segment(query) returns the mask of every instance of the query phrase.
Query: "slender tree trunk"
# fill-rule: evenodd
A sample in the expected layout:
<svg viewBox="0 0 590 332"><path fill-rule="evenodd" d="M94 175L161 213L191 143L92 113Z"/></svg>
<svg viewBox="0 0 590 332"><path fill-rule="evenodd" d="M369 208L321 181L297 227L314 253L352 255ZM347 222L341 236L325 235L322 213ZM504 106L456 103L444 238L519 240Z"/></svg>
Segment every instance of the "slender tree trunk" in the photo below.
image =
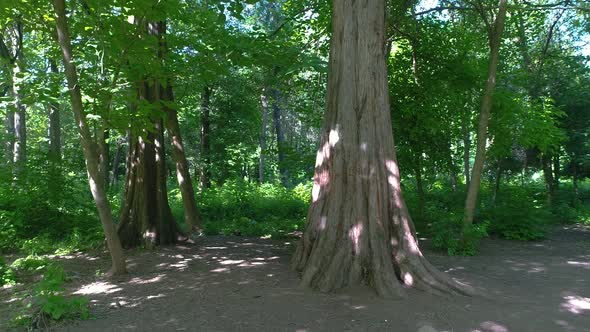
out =
<svg viewBox="0 0 590 332"><path fill-rule="evenodd" d="M205 86L201 96L201 132L200 137L201 141L200 148L201 161L200 182L200 186L202 190L211 187L210 172L210 161L211 163L210 155L211 151L210 144L210 101L212 90L209 86Z"/></svg>
<svg viewBox="0 0 590 332"><path fill-rule="evenodd" d="M189 230L193 230L200 231L202 226L195 199L195 194L186 157L176 109L168 107L165 107L167 118L166 124L172 143L172 154L175 162L176 174L183 201L184 213L185 222ZM166 88L161 87L165 93L163 99L170 102L174 100L171 82L169 82Z"/></svg>
<svg viewBox="0 0 590 332"><path fill-rule="evenodd" d="M13 154L14 148L15 131L14 128L14 110L8 107L6 111L5 124L5 140L6 138L5 147L5 157L7 165L12 165L14 158Z"/></svg>
<svg viewBox="0 0 590 332"><path fill-rule="evenodd" d="M419 250L417 241L413 234L413 225L401 193L400 178L392 135L386 60L386 0L333 0L332 29L330 53L327 106L316 163L313 192L306 227L293 258L293 267L302 274L301 285L328 291L363 283L369 285L381 296L400 296L404 291L404 285L423 289L438 293L466 293L466 288L458 284L429 264Z"/></svg>
<svg viewBox="0 0 590 332"><path fill-rule="evenodd" d="M285 150L285 140L284 133L282 125L282 116L281 111L280 104L281 92L277 89L272 89L273 97L273 106L272 104L273 112L272 114L273 118L273 122L277 141L278 157L279 174L281 183L284 187L288 187L289 183L289 175L286 166L285 161L286 157Z"/></svg>
<svg viewBox="0 0 590 332"><path fill-rule="evenodd" d="M416 181L416 186L418 198L418 215L417 219L421 222L424 221L425 198L425 194L423 186L422 169L422 163L421 161L422 157L419 151L417 159L417 163L415 171Z"/></svg>
<svg viewBox="0 0 590 332"><path fill-rule="evenodd" d="M554 186L554 190L559 190L560 174L560 165L559 152L557 152L555 156L553 158L553 174Z"/></svg>
<svg viewBox="0 0 590 332"><path fill-rule="evenodd" d="M260 183L263 183L265 179L264 177L265 173L265 163L267 144L266 145L267 137L267 123L269 103L266 94L266 87L260 97L261 101L261 124L260 147L260 154L258 176Z"/></svg>
<svg viewBox="0 0 590 332"><path fill-rule="evenodd" d="M471 145L470 130L469 121L466 115L463 120L463 149L464 147L463 154L463 168L466 187L467 191L469 189L470 181L470 170L471 172L470 163L470 151Z"/></svg>
<svg viewBox="0 0 590 332"><path fill-rule="evenodd" d="M124 143L122 139L118 139L117 142L116 146L116 150L112 165L112 176L110 180L110 183L112 187L116 187L118 181L120 164L121 162L121 157L123 149Z"/></svg>
<svg viewBox="0 0 590 332"><path fill-rule="evenodd" d="M493 28L490 28L489 38L490 50L490 55L487 81L481 106L477 136L476 154L474 166L473 167L465 205L464 222L466 226L471 225L474 218L481 177L483 171L486 153L487 133L489 119L493 102L493 96L496 84L496 74L499 61L499 53L506 14L507 6L507 0L500 0L498 13L495 20Z"/></svg>
<svg viewBox="0 0 590 332"><path fill-rule="evenodd" d="M12 151L15 175L18 180L26 168L26 161L27 157L26 148L26 107L22 101L22 84L20 76L21 76L23 70L22 49L22 26L20 22L16 22L14 30L13 51L14 55L15 53L12 70L12 96L15 102L15 110L12 116L14 123L13 127L14 132L13 153Z"/></svg>
<svg viewBox="0 0 590 332"><path fill-rule="evenodd" d="M554 202L554 197L555 189L554 185L553 172L551 166L551 157L545 154L543 154L541 158L542 169L543 171L546 189L547 197L547 203L550 207Z"/></svg>
<svg viewBox="0 0 590 332"><path fill-rule="evenodd" d="M578 178L578 173L577 160L578 159L574 158L572 160L572 177L573 197L573 202L572 202L574 207L577 207L579 202Z"/></svg>
<svg viewBox="0 0 590 332"><path fill-rule="evenodd" d="M498 161L498 166L497 164L496 170L494 186L492 197L492 205L495 205L497 200L497 196L499 192L500 188L502 172L502 165L500 161Z"/></svg>
<svg viewBox="0 0 590 332"><path fill-rule="evenodd" d="M98 137L99 161L99 171L101 172L102 176L105 180L105 189L108 189L108 185L109 183L108 179L110 178L109 174L110 164L109 166L110 155L110 151L108 141L110 135L109 130L104 124L103 128L99 130Z"/></svg>
<svg viewBox="0 0 590 332"><path fill-rule="evenodd" d="M51 102L49 106L49 160L53 166L58 167L61 162L61 123L60 108L58 103ZM50 59L49 63L52 74L57 75L59 74L57 64L54 59Z"/></svg>
<svg viewBox="0 0 590 332"><path fill-rule="evenodd" d="M65 71L71 96L72 109L78 127L83 151L87 168L90 188L99 213L100 218L107 241L107 245L111 254L112 266L108 274L119 274L126 273L126 265L122 247L113 223L113 218L111 209L104 186L105 179L101 177L98 167L98 153L97 148L93 141L90 130L86 121L86 115L83 108L81 93L76 67L73 61L72 50L65 12L65 0L54 0L53 4L56 16L56 23L58 38L62 53Z"/></svg>

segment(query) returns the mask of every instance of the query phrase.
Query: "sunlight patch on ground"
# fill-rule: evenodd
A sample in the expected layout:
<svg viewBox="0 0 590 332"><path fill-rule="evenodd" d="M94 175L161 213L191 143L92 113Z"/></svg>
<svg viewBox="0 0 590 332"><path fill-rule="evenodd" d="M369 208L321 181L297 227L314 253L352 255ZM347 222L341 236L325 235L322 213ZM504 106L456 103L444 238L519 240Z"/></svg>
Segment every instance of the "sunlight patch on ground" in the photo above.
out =
<svg viewBox="0 0 590 332"><path fill-rule="evenodd" d="M231 260L227 259L229 260L224 260L219 263L222 265L233 265L240 264L244 262L244 260Z"/></svg>
<svg viewBox="0 0 590 332"><path fill-rule="evenodd" d="M118 292L122 290L122 289L115 285L107 282L95 282L90 284L82 286L81 288L77 290L74 294L82 295L99 294L110 294Z"/></svg>
<svg viewBox="0 0 590 332"><path fill-rule="evenodd" d="M161 275L159 275L150 279L142 279L137 277L130 280L129 282L133 284L148 284L157 282L161 281L163 276Z"/></svg>
<svg viewBox="0 0 590 332"><path fill-rule="evenodd" d="M481 323L479 328L477 329L472 330L472 332L508 332L509 330L504 326L495 322L491 321L487 321L482 323Z"/></svg>
<svg viewBox="0 0 590 332"><path fill-rule="evenodd" d="M571 313L578 314L582 314L587 311L590 311L590 298L588 298L577 296L565 296L564 298L565 302L561 304L561 308Z"/></svg>
<svg viewBox="0 0 590 332"><path fill-rule="evenodd" d="M567 261L567 264L575 266L583 267L588 268L590 268L590 262L571 261Z"/></svg>

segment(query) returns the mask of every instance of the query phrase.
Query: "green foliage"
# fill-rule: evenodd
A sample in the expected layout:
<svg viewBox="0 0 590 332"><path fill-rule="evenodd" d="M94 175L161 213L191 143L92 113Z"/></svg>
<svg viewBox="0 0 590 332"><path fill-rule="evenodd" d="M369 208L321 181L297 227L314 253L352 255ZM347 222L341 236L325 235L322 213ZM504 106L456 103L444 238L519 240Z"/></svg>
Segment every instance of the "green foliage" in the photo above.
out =
<svg viewBox="0 0 590 332"><path fill-rule="evenodd" d="M42 278L34 287L29 299L25 303L21 309L13 319L13 323L17 325L41 328L41 329L48 328L47 318L51 321L56 321L66 319L87 319L89 316L88 304L89 302L88 298L80 296L66 296L64 285L66 281L66 276L65 272L61 266L50 264L46 268Z"/></svg>
<svg viewBox="0 0 590 332"><path fill-rule="evenodd" d="M5 263L4 258L0 256L0 287L1 287L5 285L12 285L16 283L16 277L15 273L12 268Z"/></svg>
<svg viewBox="0 0 590 332"><path fill-rule="evenodd" d="M479 245L481 239L488 236L487 230L489 226L489 222L485 222L464 226L461 218L455 218L451 219L446 219L433 224L432 229L432 243L434 248L445 251L452 256L457 255L472 256L477 254Z"/></svg>
<svg viewBox="0 0 590 332"><path fill-rule="evenodd" d="M43 270L49 266L50 262L48 258L41 256L31 255L26 257L17 259L12 263L10 267L15 270L19 272L37 272Z"/></svg>
<svg viewBox="0 0 590 332"><path fill-rule="evenodd" d="M256 236L284 236L294 231L301 230L303 226L309 202L306 190L309 186L301 185L292 190L288 190L277 184L254 184L241 181L231 181L221 187L213 188L204 194L202 200L201 211L204 221L204 228L205 234L212 235L220 234L229 235Z"/></svg>

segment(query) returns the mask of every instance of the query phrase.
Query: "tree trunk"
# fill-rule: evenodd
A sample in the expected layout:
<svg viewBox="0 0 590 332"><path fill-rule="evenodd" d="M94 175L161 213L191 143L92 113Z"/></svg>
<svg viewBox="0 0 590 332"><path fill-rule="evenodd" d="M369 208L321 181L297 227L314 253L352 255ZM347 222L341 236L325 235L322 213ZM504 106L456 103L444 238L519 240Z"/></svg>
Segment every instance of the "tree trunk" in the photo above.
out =
<svg viewBox="0 0 590 332"><path fill-rule="evenodd" d="M572 179L573 195L573 199L572 206L577 207L579 203L579 199L578 180L578 173L577 160L576 158L572 158Z"/></svg>
<svg viewBox="0 0 590 332"><path fill-rule="evenodd" d="M22 26L20 22L16 22L14 30L13 51L14 55L12 71L12 94L15 104L15 110L12 116L14 123L13 127L14 133L13 152L12 152L15 176L18 179L25 169L27 156L26 151L26 107L22 101L22 78L20 78L23 70L22 53Z"/></svg>
<svg viewBox="0 0 590 332"><path fill-rule="evenodd" d="M551 157L545 154L541 155L541 162L545 183L547 199L547 203L550 207L554 201L554 196L555 190L554 185L553 172L551 166Z"/></svg>
<svg viewBox="0 0 590 332"><path fill-rule="evenodd" d="M6 138L5 147L5 157L7 165L12 165L14 158L13 154L14 148L14 140L15 136L14 123L14 110L10 107L6 109L5 126L5 140Z"/></svg>
<svg viewBox="0 0 590 332"><path fill-rule="evenodd" d="M195 194L184 149L184 145L182 140L178 118L176 109L169 107L165 107L167 118L166 125L172 144L172 153L176 168L176 174L183 202L185 222L189 230L193 230L200 231L202 226L201 221L199 216L195 199ZM171 82L168 82L167 87L162 89L164 92L163 99L168 102L174 102L174 97Z"/></svg>
<svg viewBox="0 0 590 332"><path fill-rule="evenodd" d="M496 170L494 186L492 197L492 203L493 207L496 203L497 199L498 192L499 193L501 181L502 171L502 165L500 161L498 161L498 164Z"/></svg>
<svg viewBox="0 0 590 332"><path fill-rule="evenodd" d="M49 106L49 160L53 166L58 167L61 162L61 125L60 108L58 103L51 102ZM55 75L59 74L58 68L55 60L51 59L50 58L49 62L51 73Z"/></svg>
<svg viewBox="0 0 590 332"><path fill-rule="evenodd" d="M554 189L555 191L559 190L560 172L560 165L559 152L557 152L555 156L553 158L553 171Z"/></svg>
<svg viewBox="0 0 590 332"><path fill-rule="evenodd" d="M425 197L423 185L422 170L422 163L421 161L422 157L419 151L417 158L417 164L415 169L417 196L418 194L418 216L417 220L420 222L424 221Z"/></svg>
<svg viewBox="0 0 590 332"><path fill-rule="evenodd" d="M281 183L284 187L288 187L289 183L289 175L285 163L285 139L283 130L282 125L282 118L280 104L281 92L277 89L273 89L273 114L272 112L274 126L277 142L278 158L279 174Z"/></svg>
<svg viewBox="0 0 590 332"><path fill-rule="evenodd" d="M108 248L111 255L112 267L108 274L119 274L126 273L126 265L122 247L113 223L113 218L111 209L104 186L105 179L102 178L98 168L98 153L97 148L93 141L90 130L86 121L86 115L83 108L81 92L76 67L73 61L72 50L65 12L65 0L54 0L53 4L56 16L56 23L58 38L62 53L65 71L71 96L72 108L80 136L82 148L86 162L90 188L97 207L102 225L107 241Z"/></svg>
<svg viewBox="0 0 590 332"><path fill-rule="evenodd" d="M159 245L174 243L178 238L179 233L168 203L166 184L166 178L165 155L161 119L153 119L155 132L144 131L140 137L130 137L130 145L124 194L124 199L118 229L121 240L124 247L133 247L141 245L150 248ZM160 102L159 84L155 81L149 82L143 82L138 89L138 98L152 104Z"/></svg>
<svg viewBox="0 0 590 332"><path fill-rule="evenodd" d="M105 180L105 189L108 189L109 180L109 169L110 167L109 162L110 154L108 140L110 135L109 130L104 124L103 128L99 130L98 137L99 161L99 171L101 172L102 176Z"/></svg>
<svg viewBox="0 0 590 332"><path fill-rule="evenodd" d="M404 293L404 284L438 293L466 293L466 289L430 265L420 252L413 230L413 225L401 193L400 178L395 152L391 124L386 58L384 53L386 48L386 0L333 0L332 31L330 52L327 106L316 163L311 205L308 214L306 228L293 258L293 267L301 273L303 286L329 291L362 283L368 284L381 296L398 296Z"/></svg>
<svg viewBox="0 0 590 332"><path fill-rule="evenodd" d="M464 220L464 224L467 226L472 224L474 218L481 177L483 171L486 153L487 133L489 119L493 102L493 98L496 82L496 74L499 61L499 53L506 14L507 4L507 0L500 0L498 13L494 22L494 26L489 29L490 58L489 60L488 77L481 106L477 136L476 154L475 161L472 171L467 196L465 203Z"/></svg>
<svg viewBox="0 0 590 332"><path fill-rule="evenodd" d="M258 176L260 183L263 183L265 179L264 177L265 173L265 161L266 155L265 155L267 147L266 145L267 137L267 126L268 110L269 106L268 102L268 98L266 94L266 87L260 97L261 101L261 124L260 147L260 154Z"/></svg>
<svg viewBox="0 0 590 332"><path fill-rule="evenodd" d="M201 96L201 130L200 137L201 141L200 148L201 161L200 180L200 186L202 190L211 187L210 172L210 165L211 161L210 156L211 151L210 144L210 100L212 91L210 87L205 86Z"/></svg>
<svg viewBox="0 0 590 332"><path fill-rule="evenodd" d="M116 187L118 181L120 164L121 162L121 157L123 149L124 143L122 139L118 139L117 142L116 146L116 150L112 165L112 176L110 180L110 184L112 187Z"/></svg>
<svg viewBox="0 0 590 332"><path fill-rule="evenodd" d="M464 150L463 153L463 165L464 173L466 188L468 190L470 182L470 170L471 172L470 163L470 151L471 145L470 130L469 121L466 115L463 120L463 146Z"/></svg>

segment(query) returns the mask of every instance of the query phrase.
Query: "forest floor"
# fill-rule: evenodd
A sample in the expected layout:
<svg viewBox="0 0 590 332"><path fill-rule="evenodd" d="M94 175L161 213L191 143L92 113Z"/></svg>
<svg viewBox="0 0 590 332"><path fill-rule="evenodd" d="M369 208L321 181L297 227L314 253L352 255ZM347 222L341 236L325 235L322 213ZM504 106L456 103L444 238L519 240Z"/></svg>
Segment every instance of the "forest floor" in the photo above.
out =
<svg viewBox="0 0 590 332"><path fill-rule="evenodd" d="M520 242L492 239L483 240L480 255L473 257L450 257L428 250L428 243L423 243L425 254L432 263L458 280L485 290L494 300L478 297L440 297L409 289L407 299L389 300L378 298L368 289L362 288L326 294L298 288L298 275L288 267L294 240L273 240L232 237L210 237L199 239L197 244L162 248L155 251L139 250L128 252L129 275L115 281L95 276L96 271L108 269L109 259L102 255L77 255L60 258L67 272L76 277L69 285L72 293L85 295L90 299L93 319L62 324L54 328L59 331L399 331L483 331L487 332L524 331L590 331L590 227L568 226L553 231L546 240L537 242Z"/></svg>

